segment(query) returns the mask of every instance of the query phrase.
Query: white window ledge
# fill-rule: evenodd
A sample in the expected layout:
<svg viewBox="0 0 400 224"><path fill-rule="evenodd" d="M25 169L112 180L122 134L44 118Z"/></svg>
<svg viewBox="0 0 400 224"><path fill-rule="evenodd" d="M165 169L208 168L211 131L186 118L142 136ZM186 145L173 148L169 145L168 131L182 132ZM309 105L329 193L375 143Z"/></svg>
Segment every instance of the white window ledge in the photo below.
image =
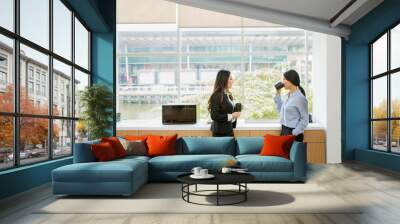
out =
<svg viewBox="0 0 400 224"><path fill-rule="evenodd" d="M125 120L117 123L117 130L210 130L210 125L205 122L201 122L194 124L170 125L164 125L160 122L140 122L131 120ZM280 130L282 126L278 123L247 123L243 121L239 121L235 130ZM307 130L325 130L325 128L322 124L316 123L310 123L306 129Z"/></svg>

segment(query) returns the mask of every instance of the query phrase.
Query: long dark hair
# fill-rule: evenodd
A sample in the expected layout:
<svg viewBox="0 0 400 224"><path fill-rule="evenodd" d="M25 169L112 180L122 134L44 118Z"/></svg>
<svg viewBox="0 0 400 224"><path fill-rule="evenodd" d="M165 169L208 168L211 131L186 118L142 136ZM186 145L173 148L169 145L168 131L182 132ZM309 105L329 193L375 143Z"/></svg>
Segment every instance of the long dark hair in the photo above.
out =
<svg viewBox="0 0 400 224"><path fill-rule="evenodd" d="M210 112L211 108L211 99L213 95L217 93L221 93L221 103L223 99L223 94L222 94L226 89L231 72L227 70L219 70L217 74L216 80L215 80L213 92L210 97L208 101L208 109ZM229 94L229 98L232 100L234 100L230 92Z"/></svg>
<svg viewBox="0 0 400 224"><path fill-rule="evenodd" d="M290 71L286 71L283 75L287 81L291 82L293 85L297 86L303 95L306 96L305 90L301 87L300 82L300 77L298 73L294 70L288 70Z"/></svg>

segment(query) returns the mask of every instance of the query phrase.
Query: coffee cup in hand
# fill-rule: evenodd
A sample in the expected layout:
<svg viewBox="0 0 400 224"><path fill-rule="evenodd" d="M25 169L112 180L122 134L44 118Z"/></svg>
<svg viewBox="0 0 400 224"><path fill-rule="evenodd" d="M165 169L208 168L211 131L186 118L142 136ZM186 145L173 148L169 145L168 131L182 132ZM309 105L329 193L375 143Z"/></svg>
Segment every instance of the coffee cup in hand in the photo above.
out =
<svg viewBox="0 0 400 224"><path fill-rule="evenodd" d="M280 81L278 82L274 85L277 90L279 90L284 87L284 86L283 82Z"/></svg>
<svg viewBox="0 0 400 224"><path fill-rule="evenodd" d="M235 112L241 112L242 110L242 104L240 103L236 103L235 106Z"/></svg>

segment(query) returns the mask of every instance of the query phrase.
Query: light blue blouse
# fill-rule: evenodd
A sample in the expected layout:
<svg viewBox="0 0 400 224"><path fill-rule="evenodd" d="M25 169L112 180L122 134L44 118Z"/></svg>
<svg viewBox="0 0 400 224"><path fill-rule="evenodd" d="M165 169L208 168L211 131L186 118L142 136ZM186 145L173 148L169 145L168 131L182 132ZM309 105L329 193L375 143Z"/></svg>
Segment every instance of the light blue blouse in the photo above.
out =
<svg viewBox="0 0 400 224"><path fill-rule="evenodd" d="M306 97L299 91L301 90L297 90L289 95L282 101L281 96L277 94L274 98L277 109L280 113L280 123L285 126L293 128L292 134L296 136L304 132L304 130L307 126L309 122L308 106L308 102Z"/></svg>

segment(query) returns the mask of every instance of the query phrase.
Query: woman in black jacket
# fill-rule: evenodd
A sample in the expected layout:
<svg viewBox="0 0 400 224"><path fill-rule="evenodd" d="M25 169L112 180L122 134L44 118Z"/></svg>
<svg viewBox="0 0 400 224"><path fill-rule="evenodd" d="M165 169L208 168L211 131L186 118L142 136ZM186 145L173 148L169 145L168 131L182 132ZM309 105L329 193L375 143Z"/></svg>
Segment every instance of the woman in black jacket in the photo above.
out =
<svg viewBox="0 0 400 224"><path fill-rule="evenodd" d="M214 86L213 92L209 99L209 104L208 109L210 113L212 121L211 128L214 137L230 136L234 136L233 132L233 128L235 128L237 119L240 117L241 112L234 112L235 106L233 102L233 97L229 90L232 88L233 80L230 71L224 70L220 70L217 75Z"/></svg>

